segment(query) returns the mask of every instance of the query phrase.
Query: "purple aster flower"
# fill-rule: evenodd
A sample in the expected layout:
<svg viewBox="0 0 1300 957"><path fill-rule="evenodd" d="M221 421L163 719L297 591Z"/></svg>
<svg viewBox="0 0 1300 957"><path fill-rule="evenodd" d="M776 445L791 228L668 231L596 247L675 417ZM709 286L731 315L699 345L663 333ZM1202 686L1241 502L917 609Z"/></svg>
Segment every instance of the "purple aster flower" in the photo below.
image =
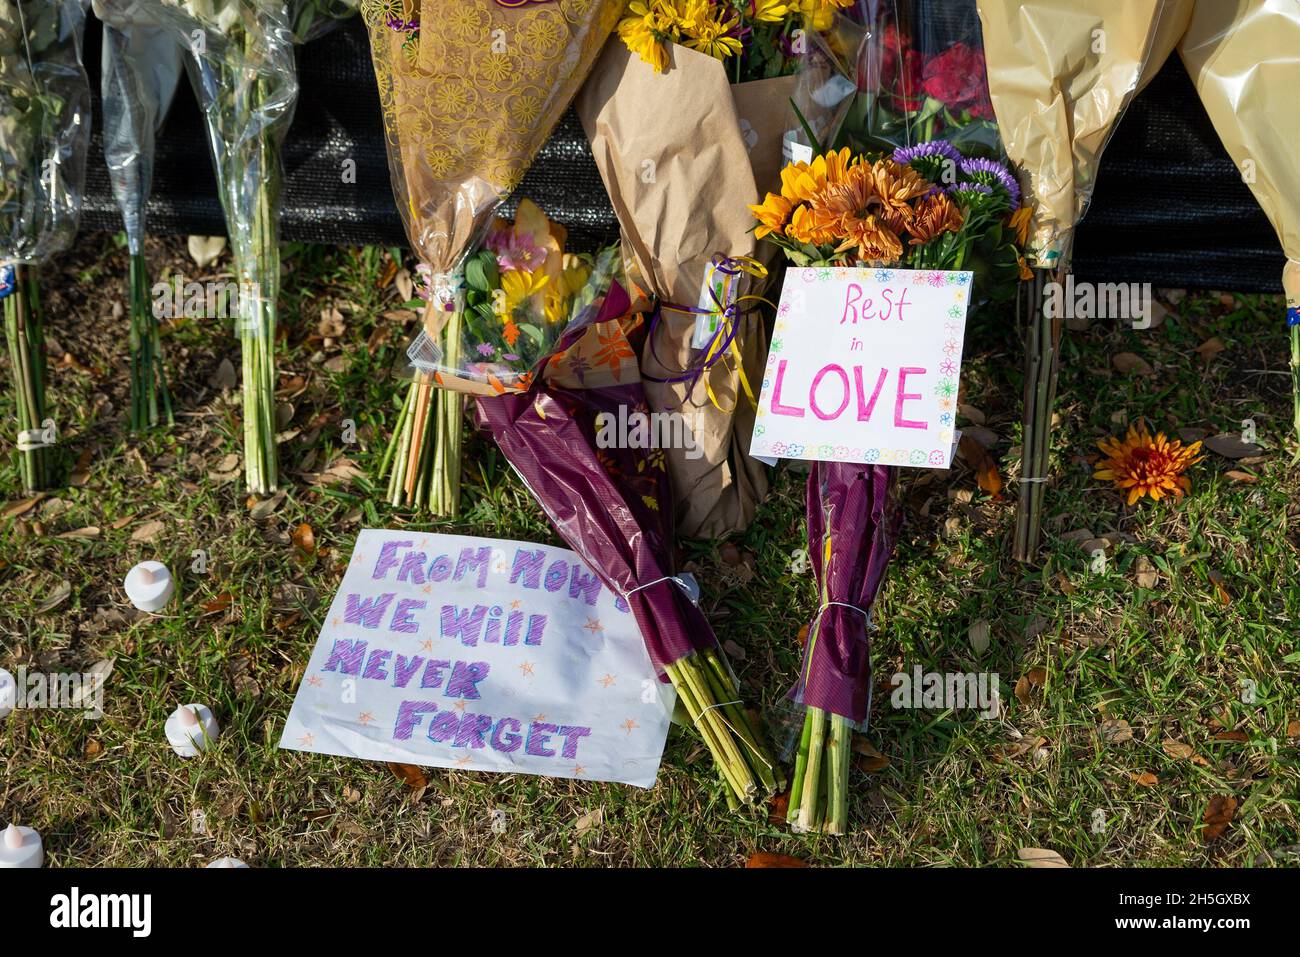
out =
<svg viewBox="0 0 1300 957"><path fill-rule="evenodd" d="M966 176L985 185L997 184L1007 192L1012 208L1018 207L1020 198L1020 189L1018 183L1003 164L984 158L972 158L963 160L960 164L960 170Z"/></svg>
<svg viewBox="0 0 1300 957"><path fill-rule="evenodd" d="M948 142L943 140L934 140L907 147L897 147L892 156L893 160L901 164L910 164L919 159L934 157L950 160L954 163L961 163L963 158L959 151Z"/></svg>
<svg viewBox="0 0 1300 957"><path fill-rule="evenodd" d="M488 357L492 356L495 351L495 347L488 343L479 343L476 347L479 354Z"/></svg>

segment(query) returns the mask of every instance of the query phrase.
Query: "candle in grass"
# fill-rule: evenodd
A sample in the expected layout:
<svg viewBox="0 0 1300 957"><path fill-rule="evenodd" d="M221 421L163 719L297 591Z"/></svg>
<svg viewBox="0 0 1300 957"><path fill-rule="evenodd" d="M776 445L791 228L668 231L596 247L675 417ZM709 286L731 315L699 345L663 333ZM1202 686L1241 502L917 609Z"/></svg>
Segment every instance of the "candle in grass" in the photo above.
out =
<svg viewBox="0 0 1300 957"><path fill-rule="evenodd" d="M249 865L236 858L230 857L223 857L214 860L205 866L208 869L238 868L249 869Z"/></svg>
<svg viewBox="0 0 1300 957"><path fill-rule="evenodd" d="M170 715L165 724L165 734L170 745L180 757L194 757L214 743L219 735L219 727L210 709L203 704L191 703L180 707Z"/></svg>
<svg viewBox="0 0 1300 957"><path fill-rule="evenodd" d="M0 837L0 868L41 868L44 862L43 843L39 834L35 829L10 823Z"/></svg>
<svg viewBox="0 0 1300 957"><path fill-rule="evenodd" d="M175 589L174 581L166 565L156 561L145 561L134 566L128 573L124 582L124 588L130 601L137 609L151 613L161 610L173 597Z"/></svg>

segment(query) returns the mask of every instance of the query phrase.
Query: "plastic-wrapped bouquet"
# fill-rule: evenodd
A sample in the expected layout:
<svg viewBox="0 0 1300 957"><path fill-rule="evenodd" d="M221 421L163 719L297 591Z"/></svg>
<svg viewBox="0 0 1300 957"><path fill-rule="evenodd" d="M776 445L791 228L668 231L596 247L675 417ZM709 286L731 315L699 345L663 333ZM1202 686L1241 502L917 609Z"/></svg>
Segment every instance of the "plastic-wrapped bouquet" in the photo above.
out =
<svg viewBox="0 0 1300 957"><path fill-rule="evenodd" d="M280 195L283 177L280 150L295 108L299 91L292 44L304 41L355 7L346 0L135 0L136 14L165 27L189 52L185 63L204 117L239 283L237 331L241 346L245 477L249 492L272 493L278 486L274 350L280 271L278 236Z"/></svg>
<svg viewBox="0 0 1300 957"><path fill-rule="evenodd" d="M781 190L750 208L758 222L757 233L780 247L791 261L803 266L870 266L941 270L966 270L973 252L1004 232L1019 203L1019 188L1008 167L994 160L964 158L950 143L939 140L896 149L890 154L854 154L847 146L784 167ZM788 818L796 830L843 834L847 828L850 734L869 716L871 610L895 546L901 515L893 498L894 469L883 465L817 460L810 471L806 493L809 545L819 589L818 609L809 626L800 678L793 697L806 708L795 763ZM943 174L956 167L958 181L943 187Z"/></svg>
<svg viewBox="0 0 1300 957"><path fill-rule="evenodd" d="M388 497L394 506L427 507L440 516L456 515L459 505L460 458L465 393L492 394L507 381L495 373L521 369L526 352L505 352L500 346L530 349L541 343L509 343L505 336L533 336L517 320L496 330L496 339L473 340L475 322L494 324L500 312L482 294L523 295L528 270L507 270L512 288L495 289L486 269L491 257L475 258L487 234L495 210L516 186L577 89L616 22L617 0L561 0L544 4L507 4L491 0L366 0L362 3L385 123L390 171L394 194L412 246L423 265L428 301L421 332L408 351L414 373L385 459L398 462ZM477 369L479 346L492 347L495 385ZM476 262L475 288L470 285L470 261Z"/></svg>
<svg viewBox="0 0 1300 957"><path fill-rule="evenodd" d="M554 351L562 335L583 326L593 303L603 297L621 263L616 248L604 249L593 255L567 252L565 229L550 221L530 199L522 199L513 222L497 217L490 226L482 249L466 259L455 379L492 394L528 389L544 359ZM381 475L389 474L389 501L410 497L417 505L425 503L433 459L420 453L426 442L419 440L433 427L426 405L413 400L419 393L411 390L403 407L394 436L403 440L390 443L381 466ZM426 287L420 293L423 298L431 298L429 267L420 268ZM434 375L438 379L452 379L453 370L445 366Z"/></svg>
<svg viewBox="0 0 1300 957"><path fill-rule="evenodd" d="M646 396L654 411L679 416L693 438L690 447L664 450L677 499L678 531L687 536L717 537L746 528L769 487L765 467L747 455L756 409L752 386L761 371L765 344L763 318L756 305L767 273L744 206L777 186L786 136L798 128L789 104L808 33L829 27L845 0L636 0L625 5L616 40L608 44L576 104L620 224L637 307L652 311L641 359Z"/></svg>
<svg viewBox="0 0 1300 957"><path fill-rule="evenodd" d="M85 14L79 0L0 0L0 295L17 409L17 445L22 484L26 492L47 488L53 477L50 450L56 439L55 423L47 416L45 347L38 286L32 267L66 247L77 230L89 132L89 84L80 57Z"/></svg>
<svg viewBox="0 0 1300 957"><path fill-rule="evenodd" d="M104 24L101 85L103 108L104 152L114 197L122 213L129 256L128 296L130 317L131 427L136 430L174 421L166 380L157 319L153 312L144 248L146 206L152 184L155 137L174 95L182 67L182 49L170 32L142 17L133 0L96 0L94 10Z"/></svg>

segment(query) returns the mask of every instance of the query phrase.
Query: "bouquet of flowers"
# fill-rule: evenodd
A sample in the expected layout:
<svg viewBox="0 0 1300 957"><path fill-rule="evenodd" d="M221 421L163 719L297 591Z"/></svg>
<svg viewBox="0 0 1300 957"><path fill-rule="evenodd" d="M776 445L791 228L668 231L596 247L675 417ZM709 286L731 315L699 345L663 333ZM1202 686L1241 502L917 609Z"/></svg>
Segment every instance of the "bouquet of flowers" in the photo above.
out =
<svg viewBox="0 0 1300 957"><path fill-rule="evenodd" d="M105 24L101 54L104 152L114 197L122 213L129 256L128 296L130 316L131 428L138 430L173 421L157 321L152 309L149 276L144 254L145 214L152 183L155 136L167 112L181 73L182 48L167 31L143 18L132 0L95 0L94 11Z"/></svg>
<svg viewBox="0 0 1300 957"><path fill-rule="evenodd" d="M38 285L31 266L67 247L77 229L89 133L89 84L80 58L85 13L78 0L0 0L0 294L17 408L17 445L22 485L27 493L47 488L52 479L50 448L55 442L55 422L45 414L46 358Z"/></svg>
<svg viewBox="0 0 1300 957"><path fill-rule="evenodd" d="M886 150L941 138L955 144L965 156L999 157L1002 152L990 99L978 19L973 0L945 3L940 14L932 5L904 0L870 0L856 3L834 20L833 29L814 37L801 66L800 102L806 106L805 119L825 142L825 130L839 130L837 142L857 150Z"/></svg>
<svg viewBox="0 0 1300 957"><path fill-rule="evenodd" d="M1006 168L989 95L981 36L974 0L946 3L938 16L925 3L887 0L858 4L834 20L834 27L808 48L801 71L797 98L804 142L814 137L833 147L860 152L889 152L941 140L953 147L933 162L932 179L947 187L990 162ZM980 231L981 245L968 251L962 267L975 272L975 287L983 301L1011 301L1029 272L1020 250L1025 242L1030 210L1019 207L1020 191L1013 196L1017 208L1004 229Z"/></svg>
<svg viewBox="0 0 1300 957"><path fill-rule="evenodd" d="M492 256L471 256L485 240L495 208L513 191L579 86L617 19L617 0L562 0L545 4L506 4L490 0L363 0L362 9L370 34L372 55L384 116L393 191L414 250L421 260L428 301L421 332L408 351L414 373L386 459L397 462L389 490L392 505L427 506L436 514L449 517L458 511L464 393L486 394L527 385L522 373L531 355L544 345L541 325L504 322L512 293L530 300L540 290L525 288L533 269L506 270L494 279L487 268ZM493 348L491 377L480 369L480 346ZM552 295L560 292L562 272L547 280ZM480 337L483 321L493 328L494 341ZM526 218L520 236L533 234Z"/></svg>
<svg viewBox="0 0 1300 957"><path fill-rule="evenodd" d="M677 529L686 536L717 537L746 527L767 490L765 467L747 455L755 411L752 383L761 371L765 334L756 305L766 273L742 205L776 186L785 135L796 125L788 105L806 32L829 26L832 12L849 0L800 0L793 2L710 0L634 0L578 99L577 109L620 224L638 309L654 309L641 356L645 392L653 410L680 416L692 439L689 448L666 448L668 468L678 499Z"/></svg>
<svg viewBox="0 0 1300 957"><path fill-rule="evenodd" d="M250 492L267 495L278 488L274 352L280 272L278 237L280 195L283 179L280 149L297 104L298 86L292 43L305 41L333 20L351 13L351 0L134 0L129 17L160 25L190 51L185 64L203 114L239 283L237 330L241 346L245 482Z"/></svg>
<svg viewBox="0 0 1300 957"><path fill-rule="evenodd" d="M1293 12L1261 0L1246 0L1233 4L1197 3L1193 12L1189 1L1177 5L1170 32L1185 24L1179 50L1196 89L1228 153L1242 171L1252 162L1255 175L1246 180L1277 231L1286 257L1282 278L1286 299L1293 395L1293 429L1300 442L1300 163L1294 147L1297 118L1290 99L1300 77L1294 51L1300 38L1300 24ZM1300 446L1293 461L1300 461Z"/></svg>
<svg viewBox="0 0 1300 957"><path fill-rule="evenodd" d="M459 361L454 378L497 394L528 389L543 361L553 352L563 332L571 336L590 319L592 304L603 297L621 263L616 249L605 249L594 255L572 253L565 250L566 231L548 219L530 199L521 200L514 222L496 217L489 227L483 247L465 261ZM389 475L389 500L401 499L408 488L414 490L414 505L424 505L433 459L420 454L433 423L429 416L407 428L407 417L422 411L408 396L394 433L404 441L388 444L379 475ZM419 293L427 299L433 294L426 288ZM452 376L450 368L436 374ZM427 284L428 268L421 268Z"/></svg>
<svg viewBox="0 0 1300 957"><path fill-rule="evenodd" d="M1031 561L1037 550L1050 461L1050 425L1058 373L1063 318L1044 309L1046 285L1063 282L1068 271L1073 228L1086 212L1103 149L1144 75L1168 0L1136 0L1120 5L1093 0L977 0L989 66L989 91L1007 153L1022 172L1026 195L1033 205L1028 234L1028 258L1033 270L1017 306L1028 315L1021 470L1014 555L1018 561Z"/></svg>
<svg viewBox="0 0 1300 957"><path fill-rule="evenodd" d="M592 321L575 320L541 364L527 391L477 397L476 414L563 537L635 616L652 662L673 685L694 729L700 734L713 757L731 807L759 801L783 785L780 774L739 698L737 685L705 616L698 607L695 583L675 568L672 492L662 453L600 441L602 431L621 418L649 414L633 349L626 336L640 323L628 315L630 299L617 282L585 308Z"/></svg>
<svg viewBox="0 0 1300 957"><path fill-rule="evenodd" d="M997 161L964 158L950 142L938 140L895 149L891 154L856 154L847 146L784 167L780 193L768 193L763 203L749 207L757 220L757 233L777 245L791 261L803 266L867 266L943 270L965 270L974 251L1008 229L1019 200L1019 187L1009 168ZM869 716L871 674L869 636L872 608L896 542L901 514L891 496L894 470L884 465L815 461L806 486L809 551L813 557L819 592L819 608L809 626L800 678L793 695L806 709L796 757L787 817L796 830L843 834L847 827L847 785L851 731ZM943 187L942 173L954 167L960 171L958 181ZM778 335L789 321L778 316Z"/></svg>

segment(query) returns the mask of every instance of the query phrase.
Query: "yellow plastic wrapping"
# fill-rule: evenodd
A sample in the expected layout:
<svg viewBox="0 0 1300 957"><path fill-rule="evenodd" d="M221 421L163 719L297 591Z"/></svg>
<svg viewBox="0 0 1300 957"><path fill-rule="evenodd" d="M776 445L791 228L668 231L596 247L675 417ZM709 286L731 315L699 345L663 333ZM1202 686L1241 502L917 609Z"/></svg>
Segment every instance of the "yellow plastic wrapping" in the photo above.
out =
<svg viewBox="0 0 1300 957"><path fill-rule="evenodd" d="M1200 0L1195 6L1179 50L1200 97L1226 149L1275 228L1288 259L1283 276L1290 321L1300 322L1300 178L1300 158L1295 151L1300 140L1300 112L1295 101L1300 85L1300 6L1290 0Z"/></svg>
<svg viewBox="0 0 1300 957"><path fill-rule="evenodd" d="M1027 196L1035 205L1029 247L1031 262L1046 269L1066 261L1073 228L1084 214L1090 200L1101 155L1114 128L1137 89L1160 21L1165 0L979 0L990 91L1007 155L1023 169Z"/></svg>

